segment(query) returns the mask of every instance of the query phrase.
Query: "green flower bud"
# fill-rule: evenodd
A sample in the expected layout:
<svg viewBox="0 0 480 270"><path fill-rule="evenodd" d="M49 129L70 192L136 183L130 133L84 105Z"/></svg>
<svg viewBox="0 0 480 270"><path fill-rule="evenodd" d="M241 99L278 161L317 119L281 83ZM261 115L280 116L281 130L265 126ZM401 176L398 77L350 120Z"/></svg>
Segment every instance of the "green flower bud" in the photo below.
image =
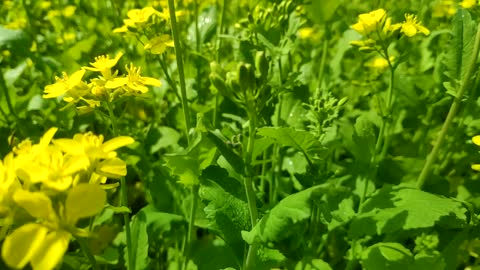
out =
<svg viewBox="0 0 480 270"><path fill-rule="evenodd" d="M264 51L258 51L256 52L255 61L255 68L257 72L257 78L261 79L260 80L260 81L264 81L267 78L269 69L269 64Z"/></svg>
<svg viewBox="0 0 480 270"><path fill-rule="evenodd" d="M211 82L216 89L224 96L225 96L229 97L229 93L230 94L228 90L229 90L225 82L217 73L213 72L209 74L209 77Z"/></svg>
<svg viewBox="0 0 480 270"><path fill-rule="evenodd" d="M246 91L254 88L255 84L255 79L253 69L251 65L243 63L239 63L237 67L238 82L240 86L240 88L244 91Z"/></svg>

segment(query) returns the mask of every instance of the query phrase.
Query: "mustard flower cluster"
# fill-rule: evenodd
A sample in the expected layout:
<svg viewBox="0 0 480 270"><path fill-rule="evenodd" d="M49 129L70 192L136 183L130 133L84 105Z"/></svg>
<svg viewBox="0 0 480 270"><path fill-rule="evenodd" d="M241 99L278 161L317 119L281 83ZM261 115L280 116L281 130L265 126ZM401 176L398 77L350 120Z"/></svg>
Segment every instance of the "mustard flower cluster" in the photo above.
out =
<svg viewBox="0 0 480 270"><path fill-rule="evenodd" d="M168 47L174 47L174 42L169 34L159 34L159 33L168 31L154 31L156 26L160 27L165 26L170 17L166 2L160 4L162 12L151 7L147 7L140 9L135 9L129 10L127 14L128 18L123 20L124 25L113 30L114 33L131 33L136 34L140 33L145 34L147 39L144 43L144 48L154 54L162 54L166 51ZM181 15L184 13L180 11L176 14Z"/></svg>
<svg viewBox="0 0 480 270"><path fill-rule="evenodd" d="M387 15L386 11L383 9L378 9L371 12L358 15L358 22L350 27L362 35L365 39L351 42L351 45L360 47L360 50L375 50L376 46L388 44L391 37L399 31L402 34L407 37L412 37L418 34L430 35L430 31L420 23L415 15L409 14L405 14L405 21L401 23L392 24L392 20Z"/></svg>
<svg viewBox="0 0 480 270"><path fill-rule="evenodd" d="M48 270L53 269L60 263L72 237L88 237L88 230L76 227L80 219L95 216L104 208L106 201L105 183L108 178L119 178L126 175L126 163L118 158L115 150L134 142L132 138L126 136L114 138L103 143L103 136L97 136L91 133L77 134L72 138L52 139L58 128L50 128L36 145L27 139L16 146L0 163L0 216L4 220L2 231L11 231L4 239L1 254L4 262L11 268L23 268L29 263L34 270Z"/></svg>
<svg viewBox="0 0 480 270"><path fill-rule="evenodd" d="M79 105L76 108L82 113L88 112L101 105L101 101L111 101L118 97L136 95L140 95L148 92L148 86L160 86L161 82L154 78L140 76L141 68L135 66L131 63L125 67L128 75L118 76L118 70L112 70L122 56L122 53L118 53L112 60L109 56L102 55L95 58L95 62L91 63L91 67L84 67L70 75L63 73L63 78L56 77L56 83L46 86L44 90L43 98L53 98L63 96L63 100L71 104ZM99 72L99 75L88 83L82 79L87 71Z"/></svg>
<svg viewBox="0 0 480 270"><path fill-rule="evenodd" d="M432 17L440 18L441 17L452 17L457 11L458 7L461 7L466 9L470 9L474 8L479 5L478 4L478 0L463 0L459 3L453 0L440 0L435 2L432 8Z"/></svg>

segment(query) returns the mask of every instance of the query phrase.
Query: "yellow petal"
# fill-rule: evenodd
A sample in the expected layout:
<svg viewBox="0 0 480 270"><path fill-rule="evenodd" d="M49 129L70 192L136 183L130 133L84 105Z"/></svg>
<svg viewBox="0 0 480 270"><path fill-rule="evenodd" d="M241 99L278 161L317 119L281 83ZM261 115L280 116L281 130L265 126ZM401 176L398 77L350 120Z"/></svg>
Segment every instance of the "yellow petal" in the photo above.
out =
<svg viewBox="0 0 480 270"><path fill-rule="evenodd" d="M12 268L24 268L31 259L38 251L42 244L49 229L38 224L31 223L22 226L14 231L6 237L2 247L2 258L7 265Z"/></svg>
<svg viewBox="0 0 480 270"><path fill-rule="evenodd" d="M121 136L114 138L104 143L102 146L103 151L107 153L115 150L121 147L134 143L135 141L134 139L128 136Z"/></svg>
<svg viewBox="0 0 480 270"><path fill-rule="evenodd" d="M84 74L85 74L86 70L82 69L78 71L77 71L70 76L68 80L68 84L71 88L72 87L76 85L79 84L82 79Z"/></svg>
<svg viewBox="0 0 480 270"><path fill-rule="evenodd" d="M121 176L125 176L127 173L126 166L125 162L118 158L114 158L112 159L108 159L103 161L99 164L98 165L96 172L101 175L111 178L120 178Z"/></svg>
<svg viewBox="0 0 480 270"><path fill-rule="evenodd" d="M90 164L89 158L84 155L77 155L75 156L70 156L66 162L63 167L63 175L71 175L77 172L82 170L87 169Z"/></svg>
<svg viewBox="0 0 480 270"><path fill-rule="evenodd" d="M67 220L71 225L75 225L76 221L81 218L90 217L95 215L103 209L106 202L106 193L99 185L93 184L87 184L83 183L75 186L69 191L65 204Z"/></svg>
<svg viewBox="0 0 480 270"><path fill-rule="evenodd" d="M53 211L52 203L50 199L47 195L42 192L30 192L22 189L18 189L13 195L13 199L18 205L26 210L31 216L48 220L53 220L56 216L54 209Z"/></svg>
<svg viewBox="0 0 480 270"><path fill-rule="evenodd" d="M148 77L142 77L142 83L146 85L158 86L162 85L161 84L160 80L154 78Z"/></svg>
<svg viewBox="0 0 480 270"><path fill-rule="evenodd" d="M59 128L53 127L52 127L44 134L40 140L39 145L43 148L47 146L51 141L58 129Z"/></svg>
<svg viewBox="0 0 480 270"><path fill-rule="evenodd" d="M475 164L471 165L471 167L473 170L480 171L480 164Z"/></svg>
<svg viewBox="0 0 480 270"><path fill-rule="evenodd" d="M55 231L48 234L45 238L39 250L32 258L31 263L33 270L52 270L58 265L66 251L67 250L70 238L70 233L63 231Z"/></svg>
<svg viewBox="0 0 480 270"><path fill-rule="evenodd" d="M105 85L105 88L112 89L121 87L127 84L128 82L128 78L126 77L123 77L119 78L115 78L112 80L107 81Z"/></svg>
<svg viewBox="0 0 480 270"><path fill-rule="evenodd" d="M63 95L68 90L65 86L63 82L58 82L60 83L56 83L48 85L45 88L44 93L42 96L42 98L48 99L49 98L54 98Z"/></svg>
<svg viewBox="0 0 480 270"><path fill-rule="evenodd" d="M57 139L52 142L56 145L59 146L62 151L68 154L75 155L85 154L84 153L84 148L82 144L77 141L70 139Z"/></svg>
<svg viewBox="0 0 480 270"><path fill-rule="evenodd" d="M480 146L480 135L477 135L472 138L472 142L477 145Z"/></svg>

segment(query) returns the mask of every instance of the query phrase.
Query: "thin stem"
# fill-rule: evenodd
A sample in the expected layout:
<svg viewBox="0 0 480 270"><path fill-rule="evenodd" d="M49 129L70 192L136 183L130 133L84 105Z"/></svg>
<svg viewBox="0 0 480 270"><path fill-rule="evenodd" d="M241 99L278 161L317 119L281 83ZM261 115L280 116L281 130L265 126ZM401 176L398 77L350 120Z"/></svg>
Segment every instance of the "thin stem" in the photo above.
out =
<svg viewBox="0 0 480 270"><path fill-rule="evenodd" d="M5 80L3 76L3 72L0 72L0 86L3 90L6 100L8 108L11 114L16 118L18 118L18 117L15 112L10 96L8 90Z"/></svg>
<svg viewBox="0 0 480 270"><path fill-rule="evenodd" d="M256 204L256 198L253 187L253 180L252 163L256 129L256 121L257 121L255 112L248 112L250 121L249 126L249 131L247 145L247 151L245 157L245 177L244 182L246 193L247 200L252 228L256 225L258 217L258 212ZM245 265L245 270L253 269L257 247L257 243L253 243L255 244L249 246L246 260Z"/></svg>
<svg viewBox="0 0 480 270"><path fill-rule="evenodd" d="M320 99L320 94L322 86L324 73L326 62L327 55L328 49L328 40L324 40L322 48L322 53L320 63L320 67L318 77L318 87L316 95L317 100L319 97Z"/></svg>
<svg viewBox="0 0 480 270"><path fill-rule="evenodd" d="M216 54L215 58L217 62L219 62L220 56L220 51L222 40L223 39L219 36L223 34L224 20L224 18L226 9L225 0L223 0L220 15L219 14L220 18L219 17L220 24L217 30L217 40L215 44L216 48L216 50L215 48ZM215 96L215 105L213 113L213 126L215 129L218 125L218 113L219 109L220 99L219 93L218 92Z"/></svg>
<svg viewBox="0 0 480 270"><path fill-rule="evenodd" d="M446 136L448 130L460 106L462 97L463 97L466 90L470 84L471 78L474 72L476 67L476 63L480 48L480 31L478 30L480 27L480 23L477 27L477 32L476 34L472 60L464 77L460 84L460 87L457 94L454 98L450 108L449 112L438 137L436 141L432 150L429 155L417 181L417 188L421 189L425 183L426 179L429 175L431 168L436 159L441 146Z"/></svg>
<svg viewBox="0 0 480 270"><path fill-rule="evenodd" d="M187 139L189 142L189 132L192 126L191 124L190 115L188 104L186 88L184 70L183 62L182 49L180 42L178 26L176 19L175 7L174 0L168 0L168 6L170 14L172 32L173 40L174 38L175 51L180 82L181 93L182 99L182 106L183 108L186 127L186 133Z"/></svg>
<svg viewBox="0 0 480 270"><path fill-rule="evenodd" d="M135 266L133 258L132 241L130 226L130 220L129 213L123 213L123 217L124 221L126 236L127 251L128 259L128 270L134 270ZM120 177L120 202L121 206L128 207L128 199L127 186L125 177ZM111 104L108 100L106 103L107 107L112 126L112 132L115 137L119 135L115 115L112 108Z"/></svg>
<svg viewBox="0 0 480 270"><path fill-rule="evenodd" d="M97 270L98 269L97 264L95 258L88 247L87 244L83 238L76 237L76 239L79 244L81 249L88 259L91 265L93 270Z"/></svg>
<svg viewBox="0 0 480 270"><path fill-rule="evenodd" d="M190 211L190 215L188 224L188 228L186 241L184 247L185 261L184 259L183 269L187 269L188 262L188 258L190 254L190 243L192 242L192 238L195 220L195 215L198 202L198 197L199 185L194 185L191 190L192 196L193 196L192 203Z"/></svg>

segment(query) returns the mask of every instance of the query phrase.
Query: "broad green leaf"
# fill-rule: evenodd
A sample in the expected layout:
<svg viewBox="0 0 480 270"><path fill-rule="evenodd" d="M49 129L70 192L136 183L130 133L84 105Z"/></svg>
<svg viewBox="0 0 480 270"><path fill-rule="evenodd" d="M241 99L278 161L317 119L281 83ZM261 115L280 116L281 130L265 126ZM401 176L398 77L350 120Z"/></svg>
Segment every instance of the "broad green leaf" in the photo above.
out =
<svg viewBox="0 0 480 270"><path fill-rule="evenodd" d="M295 270L332 270L331 266L326 262L320 259L316 259L308 260L305 259L301 261L295 266Z"/></svg>
<svg viewBox="0 0 480 270"><path fill-rule="evenodd" d="M414 265L411 269L418 270L429 269L442 270L447 269L445 261L442 254L438 251L434 250L435 251L425 252L421 252L415 255L415 261Z"/></svg>
<svg viewBox="0 0 480 270"><path fill-rule="evenodd" d="M363 114L356 120L354 133L352 137L354 144L352 150L355 157L357 163L367 166L370 164L371 158L375 150L376 137L375 134L374 125L367 115Z"/></svg>
<svg viewBox="0 0 480 270"><path fill-rule="evenodd" d="M329 188L330 184L325 184L310 188L288 196L279 202L270 212L263 216L254 228L250 232L242 231L242 237L247 243L252 244L255 242L264 244L270 247L274 247L280 250L286 257L296 257L301 255L306 240L298 236L303 236L307 231L313 205L313 200L322 196Z"/></svg>
<svg viewBox="0 0 480 270"><path fill-rule="evenodd" d="M460 8L457 12L453 19L452 39L449 47L444 59L444 63L447 69L445 73L453 82L462 80L467 70L471 63L471 59L473 59L473 49L476 30L476 25L468 11Z"/></svg>
<svg viewBox="0 0 480 270"><path fill-rule="evenodd" d="M0 25L0 49L8 49L13 50L16 55L26 56L30 53L29 50L31 41L26 33L22 30L16 30L8 29Z"/></svg>
<svg viewBox="0 0 480 270"><path fill-rule="evenodd" d="M124 251L125 267L130 270L128 266L129 266L129 260L132 260L136 270L149 269L150 259L148 255L149 245L149 241L147 231L147 221L146 216L144 212L140 212L132 218L130 224L132 240L132 244L131 249L133 250L133 254L132 259L128 257L127 247L125 245Z"/></svg>
<svg viewBox="0 0 480 270"><path fill-rule="evenodd" d="M216 131L209 131L206 135L209 140L217 147L220 152L236 172L241 175L244 174L244 166L243 159L235 153L232 149L227 146L227 141L220 132L219 130L214 130Z"/></svg>
<svg viewBox="0 0 480 270"><path fill-rule="evenodd" d="M339 5L342 4L342 1L336 0L312 0L311 5L311 6L307 8L309 17L311 19L315 22L319 24L322 24L329 21L335 13L336 10Z"/></svg>
<svg viewBox="0 0 480 270"><path fill-rule="evenodd" d="M370 247L363 251L361 260L363 269L368 270L383 270L387 269L396 270L402 270L409 269L413 266L414 260L411 252L405 247L398 243L381 242L374 245Z"/></svg>
<svg viewBox="0 0 480 270"><path fill-rule="evenodd" d="M203 239L196 242L192 250L193 260L199 269L221 269L229 267L238 269L242 266L242 261L239 261L235 256L230 247L221 239L216 239L212 240L208 239Z"/></svg>
<svg viewBox="0 0 480 270"><path fill-rule="evenodd" d="M241 231L246 230L250 228L250 223L247 202L228 192L220 185L209 179L204 179L199 190L200 197L205 203L207 205L204 210L207 217L210 221L209 228L219 234L232 249L236 257L239 261L243 261L244 250L245 244L241 235Z"/></svg>
<svg viewBox="0 0 480 270"><path fill-rule="evenodd" d="M366 201L361 213L352 222L349 233L353 238L365 235L369 235L394 233L403 230L433 227L435 225L439 225L450 228L460 228L466 225L467 221L467 210L460 201L429 193L410 187L405 186L389 187L387 186L379 191Z"/></svg>
<svg viewBox="0 0 480 270"><path fill-rule="evenodd" d="M303 153L309 162L310 163L316 159L321 159L326 152L325 147L316 139L314 135L307 131L302 131L287 127L265 127L259 129L257 133L262 136L267 137L274 139L277 143L283 146L287 146L292 147L299 151Z"/></svg>
<svg viewBox="0 0 480 270"><path fill-rule="evenodd" d="M191 146L180 153L165 155L166 164L170 169L173 174L179 176L179 182L185 185L189 186L198 184L199 178L201 174L202 170L206 168L212 164L216 156L216 149L210 141L205 138L204 134L200 133L196 133L196 137L192 141Z"/></svg>

